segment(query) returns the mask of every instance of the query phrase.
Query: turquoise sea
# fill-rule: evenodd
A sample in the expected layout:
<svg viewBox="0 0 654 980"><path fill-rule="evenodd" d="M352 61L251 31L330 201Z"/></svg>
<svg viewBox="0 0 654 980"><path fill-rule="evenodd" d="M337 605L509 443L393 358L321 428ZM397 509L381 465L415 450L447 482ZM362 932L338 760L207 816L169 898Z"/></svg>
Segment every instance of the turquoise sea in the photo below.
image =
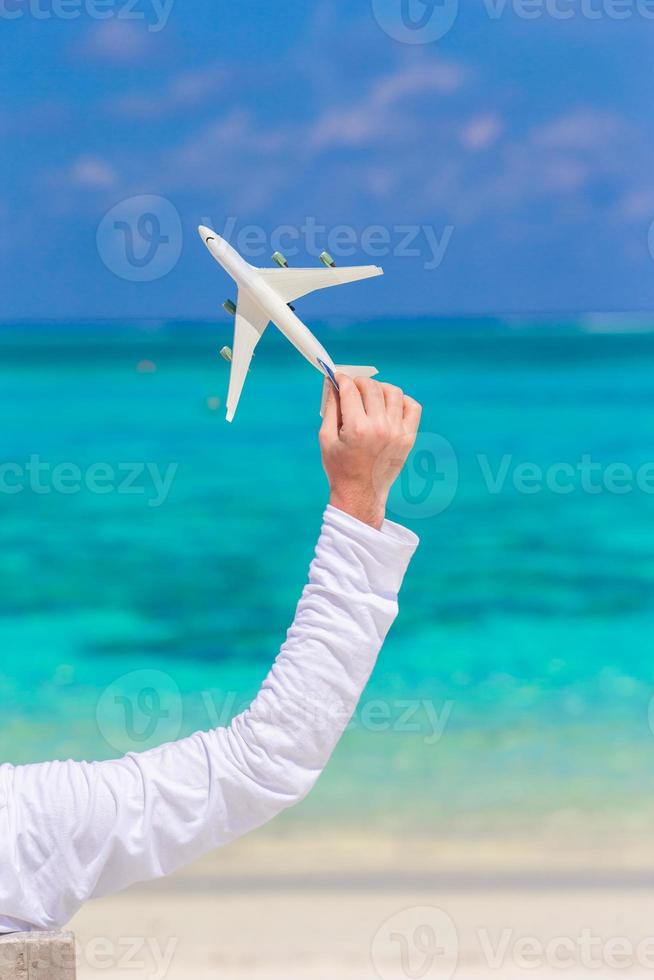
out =
<svg viewBox="0 0 654 980"><path fill-rule="evenodd" d="M424 404L423 433L406 478L394 491L391 515L419 533L422 542L402 594L400 615L357 715L322 783L292 819L306 822L326 816L371 825L470 830L534 825L570 815L647 820L652 804L654 657L654 336L654 323L589 318L569 323L545 318L535 321L406 321L313 325L336 361L377 364L384 378L402 385ZM1 758L16 763L55 757L107 758L226 720L255 693L284 636L304 580L326 497L316 440L320 379L273 330L261 342L235 424L223 421L227 368L216 352L228 340L228 324L149 323L7 324L0 328L0 417L2 421L0 595ZM171 485L157 491L151 474L169 474Z"/></svg>

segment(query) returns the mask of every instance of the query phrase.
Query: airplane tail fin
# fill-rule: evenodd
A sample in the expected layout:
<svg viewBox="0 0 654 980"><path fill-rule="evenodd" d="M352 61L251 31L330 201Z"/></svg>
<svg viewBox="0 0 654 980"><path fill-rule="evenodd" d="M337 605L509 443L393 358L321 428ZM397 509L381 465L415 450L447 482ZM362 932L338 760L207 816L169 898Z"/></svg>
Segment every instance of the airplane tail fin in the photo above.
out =
<svg viewBox="0 0 654 980"><path fill-rule="evenodd" d="M375 367L369 366L343 365L335 365L336 372L344 374L351 378L361 377L370 378L377 375L378 371ZM320 415L323 416L329 388L331 381L327 378L324 379L322 398L320 410Z"/></svg>

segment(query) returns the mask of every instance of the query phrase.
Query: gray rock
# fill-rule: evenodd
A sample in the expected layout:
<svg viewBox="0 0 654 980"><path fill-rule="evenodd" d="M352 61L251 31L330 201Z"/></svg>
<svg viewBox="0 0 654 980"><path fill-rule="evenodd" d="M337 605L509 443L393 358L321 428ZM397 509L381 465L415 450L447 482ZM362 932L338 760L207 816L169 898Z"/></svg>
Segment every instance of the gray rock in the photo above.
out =
<svg viewBox="0 0 654 980"><path fill-rule="evenodd" d="M69 932L33 932L31 933L18 933L0 936L0 980L75 980L76 974L75 943L74 935Z"/></svg>

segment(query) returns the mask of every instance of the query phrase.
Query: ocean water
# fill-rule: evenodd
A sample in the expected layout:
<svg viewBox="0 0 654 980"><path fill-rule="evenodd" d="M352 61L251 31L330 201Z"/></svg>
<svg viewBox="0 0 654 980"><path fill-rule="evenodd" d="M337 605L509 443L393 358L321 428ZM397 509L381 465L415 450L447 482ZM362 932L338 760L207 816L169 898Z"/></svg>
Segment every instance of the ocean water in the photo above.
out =
<svg viewBox="0 0 654 980"><path fill-rule="evenodd" d="M401 612L356 717L318 788L291 819L476 832L592 818L647 824L652 811L654 657L654 337L646 323L541 321L407 321L317 325L316 331L337 361L377 364L384 378L400 384L424 404L423 431L404 479L394 490L389 516L418 532L422 540L401 597ZM236 421L223 421L228 368L217 355L229 325L175 323L8 324L0 329L0 417L2 421L0 609L1 758L18 764L53 757L109 758L228 720L254 695L283 639L306 574L327 493L316 441L320 379L273 330L260 344Z"/></svg>

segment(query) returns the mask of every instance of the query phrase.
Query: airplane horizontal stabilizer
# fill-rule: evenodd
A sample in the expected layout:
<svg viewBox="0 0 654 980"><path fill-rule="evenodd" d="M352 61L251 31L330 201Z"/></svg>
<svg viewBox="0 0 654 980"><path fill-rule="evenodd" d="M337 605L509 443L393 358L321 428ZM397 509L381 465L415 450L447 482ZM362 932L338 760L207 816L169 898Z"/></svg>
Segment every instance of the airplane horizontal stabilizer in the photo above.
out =
<svg viewBox="0 0 654 980"><path fill-rule="evenodd" d="M375 367L369 366L335 365L335 372L344 374L352 378L360 377L371 378L377 375L378 371ZM324 378L323 389L320 411L321 418L323 416L329 389L331 386L331 382L328 378Z"/></svg>

